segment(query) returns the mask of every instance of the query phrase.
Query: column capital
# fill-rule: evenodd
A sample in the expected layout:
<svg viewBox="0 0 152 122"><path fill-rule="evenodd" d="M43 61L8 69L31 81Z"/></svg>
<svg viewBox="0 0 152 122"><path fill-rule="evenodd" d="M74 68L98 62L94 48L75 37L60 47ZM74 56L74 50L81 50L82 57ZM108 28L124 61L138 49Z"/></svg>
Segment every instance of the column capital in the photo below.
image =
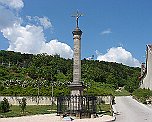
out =
<svg viewBox="0 0 152 122"><path fill-rule="evenodd" d="M82 35L82 31L78 28L77 28L71 33L74 35Z"/></svg>

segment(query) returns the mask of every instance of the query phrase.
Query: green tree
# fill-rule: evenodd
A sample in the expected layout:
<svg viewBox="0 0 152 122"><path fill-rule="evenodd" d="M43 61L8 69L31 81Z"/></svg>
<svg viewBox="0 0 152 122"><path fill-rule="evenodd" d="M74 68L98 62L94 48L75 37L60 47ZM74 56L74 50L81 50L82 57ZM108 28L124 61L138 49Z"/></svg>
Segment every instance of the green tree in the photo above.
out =
<svg viewBox="0 0 152 122"><path fill-rule="evenodd" d="M26 108L26 103L27 105L26 100L26 98L22 98L19 102L19 106L20 106L22 112L24 113Z"/></svg>

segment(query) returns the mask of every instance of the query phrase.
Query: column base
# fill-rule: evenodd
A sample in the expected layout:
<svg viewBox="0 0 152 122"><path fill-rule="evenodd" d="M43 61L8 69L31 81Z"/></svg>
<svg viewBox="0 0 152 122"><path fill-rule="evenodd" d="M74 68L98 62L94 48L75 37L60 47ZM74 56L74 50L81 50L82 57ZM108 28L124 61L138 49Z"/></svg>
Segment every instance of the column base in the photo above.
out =
<svg viewBox="0 0 152 122"><path fill-rule="evenodd" d="M71 90L71 95L76 96L74 95L79 95L77 96L82 95L83 95L84 85L83 85L80 83L74 83L72 82L69 86L69 87Z"/></svg>

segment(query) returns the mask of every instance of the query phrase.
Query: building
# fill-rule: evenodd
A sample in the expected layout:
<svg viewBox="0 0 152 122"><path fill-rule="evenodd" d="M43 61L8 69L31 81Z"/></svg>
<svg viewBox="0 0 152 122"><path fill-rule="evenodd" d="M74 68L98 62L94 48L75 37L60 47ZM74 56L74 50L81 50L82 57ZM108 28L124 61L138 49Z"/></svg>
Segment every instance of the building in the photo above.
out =
<svg viewBox="0 0 152 122"><path fill-rule="evenodd" d="M144 63L141 64L141 76L139 77L140 81L140 87L143 88L149 89L152 90L152 45L147 45L146 54L146 64Z"/></svg>

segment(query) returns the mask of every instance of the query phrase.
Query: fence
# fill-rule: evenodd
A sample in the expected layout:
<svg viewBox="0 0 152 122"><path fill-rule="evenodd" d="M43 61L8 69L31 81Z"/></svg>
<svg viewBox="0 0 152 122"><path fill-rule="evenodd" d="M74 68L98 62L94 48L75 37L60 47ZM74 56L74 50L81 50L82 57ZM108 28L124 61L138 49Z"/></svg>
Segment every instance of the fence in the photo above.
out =
<svg viewBox="0 0 152 122"><path fill-rule="evenodd" d="M59 96L57 99L57 114L68 114L72 115L70 114L77 116L81 118L84 117L91 117L91 114L95 114L96 112L96 100L97 100L95 96Z"/></svg>

